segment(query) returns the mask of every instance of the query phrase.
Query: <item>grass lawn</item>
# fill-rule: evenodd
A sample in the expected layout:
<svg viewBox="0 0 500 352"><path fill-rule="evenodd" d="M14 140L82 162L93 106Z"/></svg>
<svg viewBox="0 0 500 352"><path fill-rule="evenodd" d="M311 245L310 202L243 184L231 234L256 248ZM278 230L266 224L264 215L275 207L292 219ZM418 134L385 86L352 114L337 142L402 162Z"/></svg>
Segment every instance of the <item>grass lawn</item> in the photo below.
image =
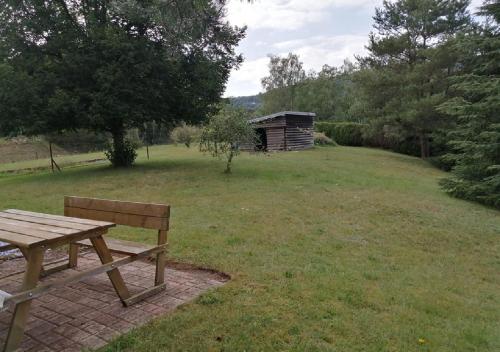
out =
<svg viewBox="0 0 500 352"><path fill-rule="evenodd" d="M268 155L244 155L235 159L233 175L223 175L224 164L185 147L152 147L150 161L145 160L143 150L136 166L129 170L115 170L101 164L68 169L61 174L0 175L1 208L16 208L61 214L64 194L128 200L164 202L172 205L170 240L170 258L223 270L233 277L229 283L180 308L176 312L118 339L102 351L500 351L500 212L482 206L451 198L439 190L438 181L444 174L418 159L379 150L339 147ZM112 236L154 242L155 234L117 229Z"/></svg>

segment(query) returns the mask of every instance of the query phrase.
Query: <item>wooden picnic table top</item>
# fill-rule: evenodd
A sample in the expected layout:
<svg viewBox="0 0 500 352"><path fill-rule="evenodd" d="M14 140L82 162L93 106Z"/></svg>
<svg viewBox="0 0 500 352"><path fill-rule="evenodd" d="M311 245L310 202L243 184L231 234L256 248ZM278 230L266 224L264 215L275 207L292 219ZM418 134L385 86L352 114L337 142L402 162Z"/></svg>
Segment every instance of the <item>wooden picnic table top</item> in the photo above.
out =
<svg viewBox="0 0 500 352"><path fill-rule="evenodd" d="M12 209L0 211L0 241L2 241L23 248L30 248L47 245L48 246L65 244L85 238L89 235L106 233L109 228L116 226L115 223L62 216L34 212Z"/></svg>

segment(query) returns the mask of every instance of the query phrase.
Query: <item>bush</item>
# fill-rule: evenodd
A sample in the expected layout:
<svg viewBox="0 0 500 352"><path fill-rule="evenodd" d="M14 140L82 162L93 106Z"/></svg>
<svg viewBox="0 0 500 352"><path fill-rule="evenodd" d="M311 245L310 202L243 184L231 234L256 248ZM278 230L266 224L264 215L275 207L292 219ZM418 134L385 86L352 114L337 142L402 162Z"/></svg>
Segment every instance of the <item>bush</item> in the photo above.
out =
<svg viewBox="0 0 500 352"><path fill-rule="evenodd" d="M314 132L314 144L317 145L336 145L335 141L325 135L324 133L320 132Z"/></svg>
<svg viewBox="0 0 500 352"><path fill-rule="evenodd" d="M341 145L350 146L360 146L364 145L363 132L367 125L365 124L350 122L316 122L315 127L318 132L322 132L328 137L332 139L337 143Z"/></svg>
<svg viewBox="0 0 500 352"><path fill-rule="evenodd" d="M171 138L176 144L180 143L185 145L189 148L191 144L198 141L200 137L201 133L200 128L183 123L182 125L175 128L171 133Z"/></svg>
<svg viewBox="0 0 500 352"><path fill-rule="evenodd" d="M231 173L231 163L234 157L240 154L240 146L246 144L254 144L256 140L256 136L254 128L248 122L246 110L239 109L229 106L225 106L220 110L218 114L210 117L202 132L200 142L200 151L210 153L213 157L226 158L226 168L225 173Z"/></svg>
<svg viewBox="0 0 500 352"><path fill-rule="evenodd" d="M137 156L136 150L138 146L129 140L125 139L118 149L114 144L110 144L107 151L104 153L113 166L118 167L127 167L131 166L134 162Z"/></svg>

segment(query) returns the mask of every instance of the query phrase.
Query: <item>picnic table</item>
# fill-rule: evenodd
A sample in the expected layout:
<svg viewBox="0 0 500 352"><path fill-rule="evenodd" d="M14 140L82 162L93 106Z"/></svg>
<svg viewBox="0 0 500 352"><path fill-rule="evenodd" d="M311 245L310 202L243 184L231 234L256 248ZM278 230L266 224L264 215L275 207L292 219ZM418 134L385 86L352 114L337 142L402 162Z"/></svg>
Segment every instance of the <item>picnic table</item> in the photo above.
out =
<svg viewBox="0 0 500 352"><path fill-rule="evenodd" d="M0 241L8 244L0 246L0 252L17 248L21 251L26 259L26 268L20 292L15 294L0 291L0 308L7 302L15 303L15 307L3 352L10 352L19 348L28 318L32 299L38 297L49 290L79 281L90 276L106 273L119 297L124 305L133 304L146 296L165 288L163 281L163 275L158 275L157 285L146 292L131 296L117 267L154 254L158 255L160 268L164 266L163 258L166 244L151 246L141 251L137 251L132 255L117 260L113 259L110 249L103 237L116 223L120 223L120 219L114 222L89 219L77 217L62 216L12 209L0 211ZM102 265L85 271L80 271L58 280L38 284L41 274L47 275L57 271L76 266L76 261L78 245L82 241L88 241L100 258ZM70 259L67 263L45 271L43 267L44 252L48 249L52 249L70 244ZM83 199L91 204L107 202L105 206L136 206L141 203L131 203ZM81 201L82 199L67 197L66 201Z"/></svg>

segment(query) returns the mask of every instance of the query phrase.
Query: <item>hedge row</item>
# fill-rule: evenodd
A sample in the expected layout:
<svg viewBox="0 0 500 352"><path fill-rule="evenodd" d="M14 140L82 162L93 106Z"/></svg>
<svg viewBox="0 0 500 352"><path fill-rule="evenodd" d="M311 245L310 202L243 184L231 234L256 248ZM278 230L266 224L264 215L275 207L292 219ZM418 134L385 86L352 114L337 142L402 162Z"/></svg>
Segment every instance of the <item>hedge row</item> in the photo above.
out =
<svg viewBox="0 0 500 352"><path fill-rule="evenodd" d="M322 132L327 136L332 139L337 143L341 145L348 146L361 146L366 144L363 137L363 132L367 125L365 124L350 122L315 122L315 128L318 132Z"/></svg>

